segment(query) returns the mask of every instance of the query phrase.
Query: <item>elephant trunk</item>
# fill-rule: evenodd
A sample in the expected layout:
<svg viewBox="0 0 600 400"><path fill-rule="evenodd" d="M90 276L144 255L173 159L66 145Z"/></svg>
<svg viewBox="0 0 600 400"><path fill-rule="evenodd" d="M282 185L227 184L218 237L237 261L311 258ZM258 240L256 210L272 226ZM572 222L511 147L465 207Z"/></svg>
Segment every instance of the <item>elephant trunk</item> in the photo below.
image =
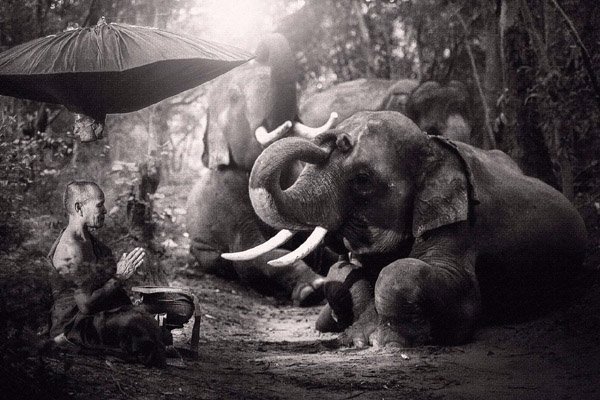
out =
<svg viewBox="0 0 600 400"><path fill-rule="evenodd" d="M269 65L271 80L269 100L271 102L270 113L267 117L266 126L267 130L273 130L287 120L292 121L297 114L296 77L295 61L289 45L285 37L280 34L273 34L260 43L256 51L256 61Z"/></svg>
<svg viewBox="0 0 600 400"><path fill-rule="evenodd" d="M309 230L318 226L331 230L336 229L341 220L341 205L340 192L335 187L335 183L339 181L339 174L334 169L321 167L328 159L331 153L330 149L320 147L305 139L291 137L279 140L263 151L256 161L251 173L249 186L250 198L257 215L268 224L278 229ZM280 179L281 173L294 161L300 161L313 165L307 165L292 186L285 190L281 189Z"/></svg>

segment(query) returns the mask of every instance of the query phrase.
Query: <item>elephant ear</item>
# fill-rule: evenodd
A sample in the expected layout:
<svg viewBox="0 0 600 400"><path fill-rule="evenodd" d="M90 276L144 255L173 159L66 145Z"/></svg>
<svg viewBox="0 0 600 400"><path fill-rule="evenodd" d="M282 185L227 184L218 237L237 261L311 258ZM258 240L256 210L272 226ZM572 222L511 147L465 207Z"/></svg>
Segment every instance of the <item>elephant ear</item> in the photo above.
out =
<svg viewBox="0 0 600 400"><path fill-rule="evenodd" d="M203 147L201 159L204 166L210 169L216 169L221 166L226 166L230 164L231 160L229 145L221 129L211 129L210 126L211 122L210 118L211 118L209 111L207 109L205 130L203 137ZM217 123L213 120L213 124Z"/></svg>
<svg viewBox="0 0 600 400"><path fill-rule="evenodd" d="M474 179L466 156L456 144L440 136L430 136L430 140L436 142L449 151L443 151L442 160L431 170L426 172L415 197L413 216L413 237L419 237L431 230L454 223L464 221L474 222L473 206L478 203ZM449 157L452 153L459 157Z"/></svg>
<svg viewBox="0 0 600 400"><path fill-rule="evenodd" d="M431 98L433 94L437 93L441 87L439 83L434 81L426 81L414 89L409 95L405 109L408 117L414 121L418 121L421 113L425 107L425 103Z"/></svg>
<svg viewBox="0 0 600 400"><path fill-rule="evenodd" d="M397 111L406 114L406 108L411 93L418 87L418 83L416 80L408 79L403 79L396 82L392 87L383 103L379 109L382 110L388 110Z"/></svg>

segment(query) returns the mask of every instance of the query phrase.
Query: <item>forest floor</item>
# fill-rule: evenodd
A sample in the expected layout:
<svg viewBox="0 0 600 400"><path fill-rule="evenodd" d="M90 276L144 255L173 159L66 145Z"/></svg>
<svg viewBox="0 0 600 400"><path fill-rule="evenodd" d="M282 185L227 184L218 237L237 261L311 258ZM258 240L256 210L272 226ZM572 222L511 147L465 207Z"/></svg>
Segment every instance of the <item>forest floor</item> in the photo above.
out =
<svg viewBox="0 0 600 400"><path fill-rule="evenodd" d="M0 301L3 333L6 337L1 345L0 398L135 399L429 399L600 399L600 279L594 275L587 283L588 290L549 314L528 322L481 327L471 343L461 346L426 346L403 349L357 349L338 346L334 334L320 334L313 329L320 307L298 308L272 298L263 297L233 282L206 275L192 275L186 267L187 249L184 226L176 222L159 225L159 241L170 239L179 245L163 251L160 263L170 269L167 277L171 286L188 287L198 296L202 315L200 345L197 359L184 352L182 358L170 358L166 369L147 368L140 365L127 363L113 356L97 356L69 353L38 357L23 332L35 327L33 314L42 314L48 299L38 278L44 251L33 251L27 246L9 256L2 256L0 264ZM183 195L167 196L155 204L157 211L185 207ZM175 347L189 348L192 321L174 332ZM183 192L167 187L159 190L166 194ZM59 228L53 227L46 235L55 237Z"/></svg>

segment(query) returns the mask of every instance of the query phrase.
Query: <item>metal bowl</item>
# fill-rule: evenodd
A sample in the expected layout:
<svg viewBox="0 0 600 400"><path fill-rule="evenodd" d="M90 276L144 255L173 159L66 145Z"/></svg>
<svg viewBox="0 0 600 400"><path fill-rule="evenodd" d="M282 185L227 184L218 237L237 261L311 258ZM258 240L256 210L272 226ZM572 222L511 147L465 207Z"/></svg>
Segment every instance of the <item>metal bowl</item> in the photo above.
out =
<svg viewBox="0 0 600 400"><path fill-rule="evenodd" d="M133 287L132 291L142 294L142 305L150 314L166 314L165 325L172 326L181 326L190 320L194 312L194 298L189 289L185 288L150 286L143 286L139 287Z"/></svg>

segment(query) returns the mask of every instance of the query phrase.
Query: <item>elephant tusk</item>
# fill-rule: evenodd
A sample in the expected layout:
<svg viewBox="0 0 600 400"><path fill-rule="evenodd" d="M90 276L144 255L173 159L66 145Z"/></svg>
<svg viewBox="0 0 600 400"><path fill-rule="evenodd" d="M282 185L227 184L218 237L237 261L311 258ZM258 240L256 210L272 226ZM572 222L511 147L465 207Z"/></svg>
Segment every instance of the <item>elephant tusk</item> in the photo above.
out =
<svg viewBox="0 0 600 400"><path fill-rule="evenodd" d="M255 137L258 142L264 147L268 145L282 137L292 126L292 121L287 121L282 124L270 132L263 126L258 127L255 131Z"/></svg>
<svg viewBox="0 0 600 400"><path fill-rule="evenodd" d="M268 264L272 266L278 267L285 266L289 265L305 257L315 249L323 240L327 232L327 229L320 227L316 227L306 241L293 251L277 259L269 261Z"/></svg>
<svg viewBox="0 0 600 400"><path fill-rule="evenodd" d="M284 229L279 232L269 240L253 248L244 251L232 253L225 253L221 254L222 258L232 261L245 261L254 259L278 247L288 241L293 236L295 232Z"/></svg>
<svg viewBox="0 0 600 400"><path fill-rule="evenodd" d="M294 122L294 131L297 136L303 137L308 139L312 139L318 135L328 130L333 127L336 122L338 118L338 114L336 112L332 112L328 120L325 124L320 127L312 128L305 125L299 122Z"/></svg>
<svg viewBox="0 0 600 400"><path fill-rule="evenodd" d="M311 282L311 286L315 289L317 289L324 285L327 281L327 278L320 277Z"/></svg>

